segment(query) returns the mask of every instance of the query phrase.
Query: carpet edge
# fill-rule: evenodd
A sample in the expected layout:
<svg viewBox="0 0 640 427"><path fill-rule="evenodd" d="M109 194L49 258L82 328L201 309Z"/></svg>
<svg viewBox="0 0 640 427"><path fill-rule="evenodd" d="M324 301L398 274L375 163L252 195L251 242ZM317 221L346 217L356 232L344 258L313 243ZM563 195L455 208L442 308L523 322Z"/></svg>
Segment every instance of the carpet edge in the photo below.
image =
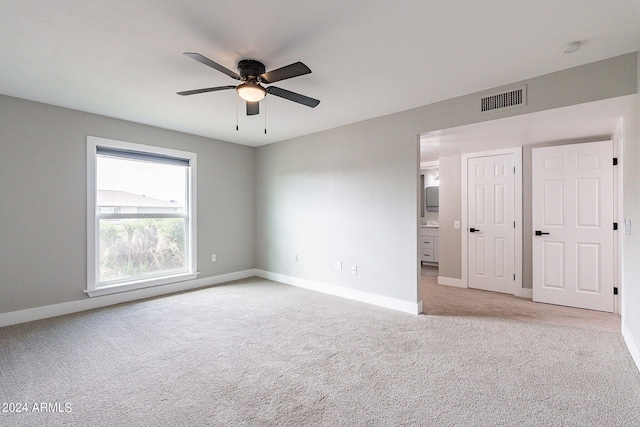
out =
<svg viewBox="0 0 640 427"><path fill-rule="evenodd" d="M79 300L15 311L0 314L0 327L7 326L54 317L133 301L170 294L187 290L193 290L236 280L257 276L257 270L249 269L236 272L158 286L95 297Z"/></svg>

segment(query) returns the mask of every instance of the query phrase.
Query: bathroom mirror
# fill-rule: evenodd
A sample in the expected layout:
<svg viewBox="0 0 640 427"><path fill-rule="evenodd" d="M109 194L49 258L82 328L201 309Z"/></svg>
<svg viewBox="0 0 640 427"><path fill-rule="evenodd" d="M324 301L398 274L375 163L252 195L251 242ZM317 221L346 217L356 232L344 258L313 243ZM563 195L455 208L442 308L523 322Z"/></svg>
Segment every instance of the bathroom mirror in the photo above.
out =
<svg viewBox="0 0 640 427"><path fill-rule="evenodd" d="M439 186L429 186L431 187L426 187L425 191L426 211L429 212L439 212Z"/></svg>

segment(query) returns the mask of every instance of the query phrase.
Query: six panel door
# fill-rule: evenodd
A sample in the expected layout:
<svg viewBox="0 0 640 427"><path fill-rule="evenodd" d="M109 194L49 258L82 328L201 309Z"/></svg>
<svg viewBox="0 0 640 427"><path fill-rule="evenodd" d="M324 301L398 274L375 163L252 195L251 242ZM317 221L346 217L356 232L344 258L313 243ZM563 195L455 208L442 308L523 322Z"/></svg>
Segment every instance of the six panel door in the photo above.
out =
<svg viewBox="0 0 640 427"><path fill-rule="evenodd" d="M532 149L532 160L533 246L533 301L611 312L613 308L614 255L613 214L613 141L598 142L536 148Z"/></svg>
<svg viewBox="0 0 640 427"><path fill-rule="evenodd" d="M514 247L515 235L514 222L515 210L514 205L515 191L514 154L509 154L471 158L468 159L467 168L468 243L468 287L473 288L512 294L514 293L515 252Z"/></svg>

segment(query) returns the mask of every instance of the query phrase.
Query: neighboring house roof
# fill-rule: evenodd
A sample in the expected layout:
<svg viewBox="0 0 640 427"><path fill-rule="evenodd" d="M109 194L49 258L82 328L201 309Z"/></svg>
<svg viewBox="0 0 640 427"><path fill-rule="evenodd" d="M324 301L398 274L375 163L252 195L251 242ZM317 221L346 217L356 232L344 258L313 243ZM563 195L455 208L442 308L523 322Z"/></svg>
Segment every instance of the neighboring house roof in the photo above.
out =
<svg viewBox="0 0 640 427"><path fill-rule="evenodd" d="M162 200L123 191L109 190L97 190L97 206L110 207L122 207L126 206L137 207L163 207L180 208L183 206L180 203Z"/></svg>

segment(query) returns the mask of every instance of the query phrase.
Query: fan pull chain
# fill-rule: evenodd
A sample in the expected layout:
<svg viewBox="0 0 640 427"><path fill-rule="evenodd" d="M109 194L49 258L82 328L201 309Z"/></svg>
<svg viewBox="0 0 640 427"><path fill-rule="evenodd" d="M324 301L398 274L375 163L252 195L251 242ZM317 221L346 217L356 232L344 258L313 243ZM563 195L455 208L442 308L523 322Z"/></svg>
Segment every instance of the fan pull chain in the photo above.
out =
<svg viewBox="0 0 640 427"><path fill-rule="evenodd" d="M239 129L239 96L236 95L236 131L240 130Z"/></svg>
<svg viewBox="0 0 640 427"><path fill-rule="evenodd" d="M267 132L267 100L268 99L264 98L264 133L266 136Z"/></svg>

